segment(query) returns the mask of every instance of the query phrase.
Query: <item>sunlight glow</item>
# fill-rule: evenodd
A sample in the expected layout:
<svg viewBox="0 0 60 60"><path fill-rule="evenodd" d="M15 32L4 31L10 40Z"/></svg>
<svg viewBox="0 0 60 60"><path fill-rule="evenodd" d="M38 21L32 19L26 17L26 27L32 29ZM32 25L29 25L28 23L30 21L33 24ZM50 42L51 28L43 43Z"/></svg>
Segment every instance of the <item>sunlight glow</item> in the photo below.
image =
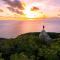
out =
<svg viewBox="0 0 60 60"><path fill-rule="evenodd" d="M44 17L44 13L40 11L40 10L38 6L39 6L39 3L32 3L34 4L27 5L24 10L23 13L24 11L25 17L30 18L39 18ZM30 9L34 8L33 9L33 10Z"/></svg>

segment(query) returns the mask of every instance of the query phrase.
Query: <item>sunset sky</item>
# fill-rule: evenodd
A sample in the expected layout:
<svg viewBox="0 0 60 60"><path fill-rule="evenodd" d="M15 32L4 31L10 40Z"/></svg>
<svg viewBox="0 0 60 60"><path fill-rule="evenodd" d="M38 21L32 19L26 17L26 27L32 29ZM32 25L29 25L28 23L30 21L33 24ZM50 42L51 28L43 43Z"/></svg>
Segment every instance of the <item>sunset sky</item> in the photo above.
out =
<svg viewBox="0 0 60 60"><path fill-rule="evenodd" d="M28 18L26 17L31 18L31 16L35 18L35 17L40 18L41 18L41 15L43 19L45 15L47 18L57 17L60 18L60 0L0 0L0 20L11 20L11 19L15 20L13 19L21 20L19 19L24 20L26 19L24 18ZM35 12L33 11L32 13L28 10L31 9L34 7L37 7L38 8L37 13L35 13L36 11ZM35 15L40 15L38 16L33 16ZM27 14L27 12L28 12L28 13ZM24 16L24 14L25 14L25 15ZM8 19L6 19L6 18L7 18Z"/></svg>
<svg viewBox="0 0 60 60"><path fill-rule="evenodd" d="M43 24L45 26L45 30L48 32L59 32L60 34L60 0L0 0L0 38L12 38L24 33L35 32L40 32L42 29Z"/></svg>

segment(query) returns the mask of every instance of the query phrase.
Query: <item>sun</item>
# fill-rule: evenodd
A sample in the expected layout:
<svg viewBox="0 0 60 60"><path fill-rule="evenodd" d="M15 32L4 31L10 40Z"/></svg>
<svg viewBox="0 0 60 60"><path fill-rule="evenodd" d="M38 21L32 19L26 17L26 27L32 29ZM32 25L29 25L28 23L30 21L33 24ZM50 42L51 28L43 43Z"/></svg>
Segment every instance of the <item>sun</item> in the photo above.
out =
<svg viewBox="0 0 60 60"><path fill-rule="evenodd" d="M42 18L46 15L39 9L38 4L39 3L35 4L37 3L35 3L25 6L25 9L23 11L25 17L28 18L32 19L33 18Z"/></svg>

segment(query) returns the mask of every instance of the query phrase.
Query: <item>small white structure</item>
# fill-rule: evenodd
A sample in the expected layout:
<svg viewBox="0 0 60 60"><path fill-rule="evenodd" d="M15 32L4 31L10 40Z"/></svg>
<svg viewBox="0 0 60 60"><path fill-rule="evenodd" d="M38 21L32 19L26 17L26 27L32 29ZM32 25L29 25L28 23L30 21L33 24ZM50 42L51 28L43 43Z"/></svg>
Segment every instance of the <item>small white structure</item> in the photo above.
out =
<svg viewBox="0 0 60 60"><path fill-rule="evenodd" d="M43 29L39 35L40 40L43 42L47 43L51 42L52 39L50 37L44 29L45 27L43 25Z"/></svg>

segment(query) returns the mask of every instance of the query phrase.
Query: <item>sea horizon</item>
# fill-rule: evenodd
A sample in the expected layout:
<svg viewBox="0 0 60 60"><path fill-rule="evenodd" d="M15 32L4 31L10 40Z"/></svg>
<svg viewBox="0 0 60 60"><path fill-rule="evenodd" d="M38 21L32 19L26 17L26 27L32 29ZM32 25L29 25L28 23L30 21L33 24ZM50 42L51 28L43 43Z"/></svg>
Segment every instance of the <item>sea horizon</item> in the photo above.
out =
<svg viewBox="0 0 60 60"><path fill-rule="evenodd" d="M19 20L21 21L17 20L0 20L0 38L14 38L19 35L26 33L35 32L41 32L42 31L42 27L44 24L46 32L53 32L60 33L60 20L55 18L56 19L50 19L52 20L48 19L38 20L33 21L27 20L29 21L25 21Z"/></svg>

